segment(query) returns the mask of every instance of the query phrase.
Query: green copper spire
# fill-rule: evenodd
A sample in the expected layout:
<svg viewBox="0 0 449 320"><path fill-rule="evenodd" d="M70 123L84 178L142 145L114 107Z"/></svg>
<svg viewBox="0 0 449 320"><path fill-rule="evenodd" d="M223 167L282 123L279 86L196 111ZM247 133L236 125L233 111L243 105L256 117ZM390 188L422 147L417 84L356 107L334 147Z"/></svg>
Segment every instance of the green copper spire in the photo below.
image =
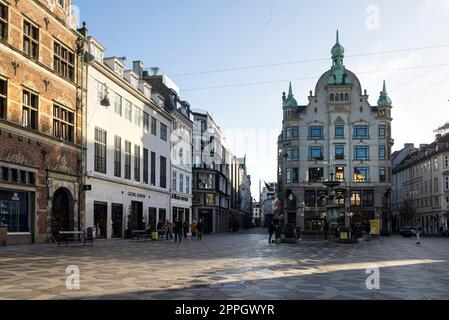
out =
<svg viewBox="0 0 449 320"><path fill-rule="evenodd" d="M333 85L352 84L351 78L347 74L343 62L345 50L343 46L339 43L339 32L337 29L336 36L336 43L332 49L331 54L332 52L332 59L333 63L330 76L327 84Z"/></svg>
<svg viewBox="0 0 449 320"><path fill-rule="evenodd" d="M384 79L383 85L383 89L380 95L378 102L378 106L381 107L392 107L392 102L388 95L386 87L386 82Z"/></svg>
<svg viewBox="0 0 449 320"><path fill-rule="evenodd" d="M283 105L283 108L296 108L298 105L297 101L295 99L293 93L292 84L290 81L289 90L288 96L284 99Z"/></svg>

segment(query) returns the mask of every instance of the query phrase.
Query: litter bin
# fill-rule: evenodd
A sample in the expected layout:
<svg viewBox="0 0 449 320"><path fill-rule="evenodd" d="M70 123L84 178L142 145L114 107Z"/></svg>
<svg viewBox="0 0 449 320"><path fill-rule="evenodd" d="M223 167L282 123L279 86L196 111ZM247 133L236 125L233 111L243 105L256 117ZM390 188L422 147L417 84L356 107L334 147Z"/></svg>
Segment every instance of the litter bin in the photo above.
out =
<svg viewBox="0 0 449 320"><path fill-rule="evenodd" d="M351 243L351 233L350 228L341 226L339 229L339 238L341 243Z"/></svg>
<svg viewBox="0 0 449 320"><path fill-rule="evenodd" d="M156 241L159 240L159 232L156 231L151 233L152 239L152 241Z"/></svg>

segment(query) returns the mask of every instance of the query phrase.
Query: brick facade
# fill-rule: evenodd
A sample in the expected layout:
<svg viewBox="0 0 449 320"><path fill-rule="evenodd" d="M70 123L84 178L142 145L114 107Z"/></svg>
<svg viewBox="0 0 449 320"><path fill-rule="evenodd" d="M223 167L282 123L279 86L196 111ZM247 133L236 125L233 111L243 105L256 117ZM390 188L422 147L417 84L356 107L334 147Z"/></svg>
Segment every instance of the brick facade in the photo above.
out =
<svg viewBox="0 0 449 320"><path fill-rule="evenodd" d="M0 39L0 79L7 82L7 98L6 117L0 121L0 190L29 192L30 236L17 240L12 233L8 239L8 243L35 242L44 242L50 239L52 228L53 195L58 191L64 190L68 200L70 225L76 230L83 227L84 208L79 205L80 195L80 161L82 116L81 118L82 65L77 50L78 32L67 27L67 15L64 10L70 7L70 0L65 0L64 9L55 1L43 0L11 1L0 0L0 3L8 6L8 39ZM75 60L75 76L73 80L65 78L54 71L54 48L55 40L74 54ZM54 136L53 127L53 108L56 104L73 113L73 138L70 142ZM38 95L38 125L36 130L22 127L22 97L24 89ZM23 25L25 19L39 28L39 54L36 60L24 54ZM13 172L35 172L35 180L27 184L7 177L11 170L19 170Z"/></svg>

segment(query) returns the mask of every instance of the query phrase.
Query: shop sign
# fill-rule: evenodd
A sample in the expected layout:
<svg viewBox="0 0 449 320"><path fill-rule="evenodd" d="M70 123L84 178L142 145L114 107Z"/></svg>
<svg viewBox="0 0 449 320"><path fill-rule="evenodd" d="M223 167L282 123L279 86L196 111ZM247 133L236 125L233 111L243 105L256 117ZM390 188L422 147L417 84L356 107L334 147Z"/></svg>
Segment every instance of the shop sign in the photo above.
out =
<svg viewBox="0 0 449 320"><path fill-rule="evenodd" d="M17 193L16 194L15 192L11 198L12 201L20 201L20 199Z"/></svg>
<svg viewBox="0 0 449 320"><path fill-rule="evenodd" d="M132 192L128 192L128 196L131 197L139 198L141 199L145 199L146 197L146 195L142 194L140 194ZM147 197L150 198L150 196Z"/></svg>

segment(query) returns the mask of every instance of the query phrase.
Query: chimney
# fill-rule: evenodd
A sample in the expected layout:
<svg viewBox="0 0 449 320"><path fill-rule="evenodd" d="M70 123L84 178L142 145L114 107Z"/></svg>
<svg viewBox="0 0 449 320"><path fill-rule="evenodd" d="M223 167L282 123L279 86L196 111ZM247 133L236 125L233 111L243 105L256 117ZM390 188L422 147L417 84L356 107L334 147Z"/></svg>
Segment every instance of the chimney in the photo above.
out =
<svg viewBox="0 0 449 320"><path fill-rule="evenodd" d="M133 61L133 72L136 73L139 77L139 79L142 79L143 77L144 63L141 61Z"/></svg>
<svg viewBox="0 0 449 320"><path fill-rule="evenodd" d="M436 142L440 142L438 141L442 138L442 134L437 134L436 137Z"/></svg>
<svg viewBox="0 0 449 320"><path fill-rule="evenodd" d="M404 149L411 150L415 148L415 145L412 143L407 143L404 145Z"/></svg>

